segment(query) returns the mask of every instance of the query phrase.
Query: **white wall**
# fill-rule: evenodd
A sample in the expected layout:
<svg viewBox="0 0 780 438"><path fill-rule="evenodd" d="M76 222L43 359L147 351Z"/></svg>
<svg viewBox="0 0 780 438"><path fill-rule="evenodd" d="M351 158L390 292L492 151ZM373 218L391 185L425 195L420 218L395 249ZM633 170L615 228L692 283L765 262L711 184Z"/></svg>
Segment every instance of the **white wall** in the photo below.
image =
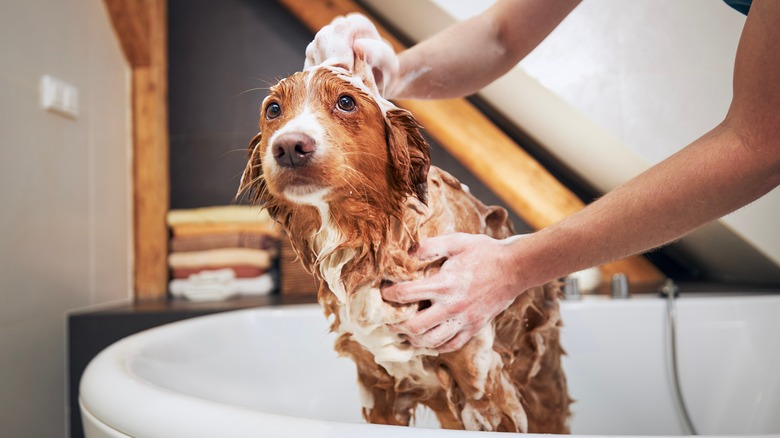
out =
<svg viewBox="0 0 780 438"><path fill-rule="evenodd" d="M65 313L72 309L129 298L131 277L130 135L129 130L129 71L101 0L68 1L52 0L4 0L0 5L0 183L0 373L0 435L11 437L47 437L66 436ZM81 114L75 121L42 110L39 106L39 81L42 74L49 74L76 85L80 92Z"/></svg>
<svg viewBox="0 0 780 438"><path fill-rule="evenodd" d="M584 0L547 39L505 76L484 89L480 94L601 191L606 192L677 151L719 123L726 113L730 101L734 56L745 18L721 1L703 0L631 0ZM707 227L686 241L687 248L714 270L732 270L735 277L780 279L780 233L776 232L780 217L780 189L776 189L764 198ZM448 0L398 1L365 0L379 13L415 40L423 39L457 20L463 20L486 9L493 1ZM730 251L713 251L713 240L751 246ZM751 251L758 255L758 261L743 257Z"/></svg>

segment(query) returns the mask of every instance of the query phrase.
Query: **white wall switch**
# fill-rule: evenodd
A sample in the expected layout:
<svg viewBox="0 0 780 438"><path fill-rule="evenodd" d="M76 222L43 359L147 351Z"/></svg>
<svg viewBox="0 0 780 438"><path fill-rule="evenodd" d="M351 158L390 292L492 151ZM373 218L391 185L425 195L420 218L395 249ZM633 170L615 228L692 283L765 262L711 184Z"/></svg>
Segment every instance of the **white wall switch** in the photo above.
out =
<svg viewBox="0 0 780 438"><path fill-rule="evenodd" d="M76 119L79 114L79 93L77 88L73 85L48 75L45 75L41 77L40 88L41 103L44 109L71 118Z"/></svg>

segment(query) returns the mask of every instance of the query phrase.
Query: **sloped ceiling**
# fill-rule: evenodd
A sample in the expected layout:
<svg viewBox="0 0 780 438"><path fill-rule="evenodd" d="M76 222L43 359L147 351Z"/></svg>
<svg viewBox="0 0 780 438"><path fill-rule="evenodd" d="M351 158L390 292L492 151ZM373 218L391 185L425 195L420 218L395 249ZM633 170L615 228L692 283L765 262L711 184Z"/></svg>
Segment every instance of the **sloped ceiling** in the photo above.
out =
<svg viewBox="0 0 780 438"><path fill-rule="evenodd" d="M482 97L598 190L606 192L672 154L722 120L730 101L734 53L745 18L720 2L697 0L681 3L674 0L641 0L630 2L591 0L582 4L533 52L514 69L481 92ZM776 189L762 199L692 233L675 246L709 279L780 284L780 189ZM364 4L412 40L419 41L453 23L478 13L492 3L460 0L362 0Z"/></svg>

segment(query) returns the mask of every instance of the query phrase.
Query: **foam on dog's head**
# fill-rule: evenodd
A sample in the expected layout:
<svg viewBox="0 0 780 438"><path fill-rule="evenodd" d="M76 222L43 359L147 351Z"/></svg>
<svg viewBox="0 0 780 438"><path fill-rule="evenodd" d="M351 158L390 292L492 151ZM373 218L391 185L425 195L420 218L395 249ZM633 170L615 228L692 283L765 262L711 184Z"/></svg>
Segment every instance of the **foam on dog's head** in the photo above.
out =
<svg viewBox="0 0 780 438"><path fill-rule="evenodd" d="M351 85L364 92L373 98L384 114L393 109L398 109L398 107L388 100L383 97L378 89L374 76L373 69L360 58L356 58L355 61L353 71L350 71L338 64L324 63L306 68L304 71L312 71L318 69L325 69L332 72L342 79L350 83Z"/></svg>

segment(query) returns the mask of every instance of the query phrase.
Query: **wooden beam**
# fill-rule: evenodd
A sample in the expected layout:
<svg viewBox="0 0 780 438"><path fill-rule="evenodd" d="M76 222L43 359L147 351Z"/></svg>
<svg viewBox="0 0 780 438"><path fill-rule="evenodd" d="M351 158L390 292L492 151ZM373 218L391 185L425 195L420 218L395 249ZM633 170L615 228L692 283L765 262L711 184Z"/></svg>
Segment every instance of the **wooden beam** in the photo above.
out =
<svg viewBox="0 0 780 438"><path fill-rule="evenodd" d="M166 296L168 276L167 262L168 246L168 232L165 219L169 206L169 143L167 101L167 32L165 0L142 0L150 24L148 30L150 57L148 66L135 66L132 73L133 175L134 205L134 295L137 300L159 299ZM135 0L126 0L131 4Z"/></svg>
<svg viewBox="0 0 780 438"><path fill-rule="evenodd" d="M126 59L132 68L149 66L151 62L150 19L149 10L153 2L146 0L104 0L105 4Z"/></svg>
<svg viewBox="0 0 780 438"><path fill-rule="evenodd" d="M584 203L554 177L467 100L462 99L431 101L405 100L398 103L411 111L433 138L453 155L532 227L541 229L559 221L584 207ZM278 0L314 33L340 15L358 12L370 17L369 13L351 0ZM618 272L625 273L632 282L648 283L661 281L663 276L654 265L640 255L604 266L601 271L607 275ZM405 46L375 21L380 34L398 51L404 50ZM481 148L473 148L476 143Z"/></svg>
<svg viewBox="0 0 780 438"><path fill-rule="evenodd" d="M397 102L412 112L418 120L433 137L509 206L529 225L535 229L540 229L552 224L582 208L583 203L508 136L494 126L492 122L469 102L463 99L428 101L405 100Z"/></svg>

